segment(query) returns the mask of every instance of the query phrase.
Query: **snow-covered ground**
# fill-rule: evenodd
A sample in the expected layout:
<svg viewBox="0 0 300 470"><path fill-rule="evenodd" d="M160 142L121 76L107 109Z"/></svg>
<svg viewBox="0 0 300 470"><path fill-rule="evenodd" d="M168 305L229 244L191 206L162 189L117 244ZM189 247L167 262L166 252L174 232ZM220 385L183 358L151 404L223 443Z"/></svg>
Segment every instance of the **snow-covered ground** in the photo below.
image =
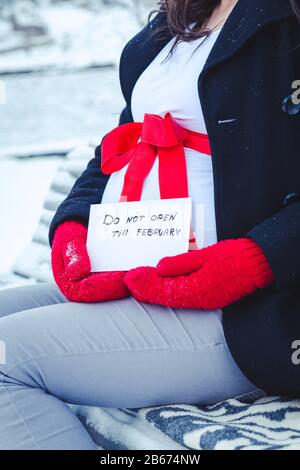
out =
<svg viewBox="0 0 300 470"><path fill-rule="evenodd" d="M79 141L92 139L98 141L104 131L108 131L115 122L122 109L123 101L119 84L117 67L76 72L53 72L45 74L19 75L3 77L6 90L6 103L0 106L0 159L4 152L12 155L16 152L24 152L28 146L45 149L46 146L53 147L55 141L57 149L64 146L69 142L73 145ZM27 155L31 151L27 150Z"/></svg>
<svg viewBox="0 0 300 470"><path fill-rule="evenodd" d="M0 173L1 177L0 192L0 217L1 221L0 240L0 274L9 270L16 259L29 242L37 226L44 200L58 165L61 159L40 158L35 160L27 159L22 160L12 159L2 159L0 162Z"/></svg>
<svg viewBox="0 0 300 470"><path fill-rule="evenodd" d="M73 1L62 0L54 2L50 0L12 0L8 2L4 0L4 4L0 8L0 51L1 55L0 68L0 73L34 70L77 68L98 65L117 64L123 44L141 28L149 9L155 2L151 0L112 0L108 2L99 0Z"/></svg>

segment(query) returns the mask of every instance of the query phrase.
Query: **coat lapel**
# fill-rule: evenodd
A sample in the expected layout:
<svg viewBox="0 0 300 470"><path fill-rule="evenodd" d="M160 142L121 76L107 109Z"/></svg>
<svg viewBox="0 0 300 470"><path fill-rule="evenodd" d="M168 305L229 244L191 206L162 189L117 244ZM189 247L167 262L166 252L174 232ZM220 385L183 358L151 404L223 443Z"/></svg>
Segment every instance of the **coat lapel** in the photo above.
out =
<svg viewBox="0 0 300 470"><path fill-rule="evenodd" d="M203 70L203 74L217 64L226 60L239 50L252 36L267 25L292 15L293 13L289 0L239 0L225 24L208 58Z"/></svg>

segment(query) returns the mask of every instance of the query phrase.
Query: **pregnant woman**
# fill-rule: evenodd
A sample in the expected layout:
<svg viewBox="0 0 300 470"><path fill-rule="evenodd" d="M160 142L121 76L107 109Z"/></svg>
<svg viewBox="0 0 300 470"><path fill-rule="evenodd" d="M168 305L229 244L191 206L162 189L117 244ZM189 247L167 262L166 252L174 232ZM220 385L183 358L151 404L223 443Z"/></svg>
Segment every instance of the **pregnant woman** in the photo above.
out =
<svg viewBox="0 0 300 470"><path fill-rule="evenodd" d="M121 114L118 127L105 136L86 169L56 213L50 229L53 273L56 283L10 289L0 293L0 339L6 346L6 362L0 366L0 449L94 449L95 445L85 429L66 403L107 407L140 407L175 403L208 404L233 397L257 397L268 393L300 396L300 370L292 359L294 341L300 340L300 158L299 153L300 109L297 97L297 82L300 78L300 41L299 6L296 0L169 0L160 3L160 9L146 27L125 46L120 61L120 80L126 106ZM187 253L162 259L156 267L141 266L126 272L92 273L86 247L87 227L90 205L95 203L186 196L191 196L193 207L192 227L196 240ZM204 227L197 228L197 208L204 206ZM204 239L200 241L200 229L204 230Z"/></svg>

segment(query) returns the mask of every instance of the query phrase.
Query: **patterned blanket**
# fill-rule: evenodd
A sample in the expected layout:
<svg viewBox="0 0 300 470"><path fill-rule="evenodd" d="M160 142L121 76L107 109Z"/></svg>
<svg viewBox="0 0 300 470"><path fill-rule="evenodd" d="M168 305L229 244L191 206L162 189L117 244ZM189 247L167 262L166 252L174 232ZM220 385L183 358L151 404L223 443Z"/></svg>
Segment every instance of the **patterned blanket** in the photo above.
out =
<svg viewBox="0 0 300 470"><path fill-rule="evenodd" d="M195 450L296 450L300 450L300 400L293 400L277 397L264 397L250 404L235 399L208 406L192 406L183 404L135 409L118 409L79 407L74 409L89 431L95 442L104 449L156 450L161 449L170 450L174 449Z"/></svg>

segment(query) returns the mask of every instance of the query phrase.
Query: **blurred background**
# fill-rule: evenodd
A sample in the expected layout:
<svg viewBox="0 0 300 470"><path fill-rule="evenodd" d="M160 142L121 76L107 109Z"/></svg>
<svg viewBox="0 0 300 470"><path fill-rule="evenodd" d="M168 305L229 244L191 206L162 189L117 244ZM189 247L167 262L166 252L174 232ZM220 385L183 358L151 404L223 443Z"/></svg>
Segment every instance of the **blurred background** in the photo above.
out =
<svg viewBox="0 0 300 470"><path fill-rule="evenodd" d="M68 191L73 178L79 174L93 154L93 150L106 132L117 125L119 115L124 105L118 79L118 69L120 54L126 42L146 24L148 14L158 3L154 0L0 0L0 225L0 288L8 284L12 270L25 279L31 278L33 270L37 271L36 252L26 248L35 236L35 241L46 243L47 226L57 205ZM47 280L49 265L48 257L45 269L38 280ZM35 233L42 214L44 233ZM15 266L17 258L24 260L22 269ZM63 178L61 169L72 160ZM49 188L55 190L49 197Z"/></svg>

